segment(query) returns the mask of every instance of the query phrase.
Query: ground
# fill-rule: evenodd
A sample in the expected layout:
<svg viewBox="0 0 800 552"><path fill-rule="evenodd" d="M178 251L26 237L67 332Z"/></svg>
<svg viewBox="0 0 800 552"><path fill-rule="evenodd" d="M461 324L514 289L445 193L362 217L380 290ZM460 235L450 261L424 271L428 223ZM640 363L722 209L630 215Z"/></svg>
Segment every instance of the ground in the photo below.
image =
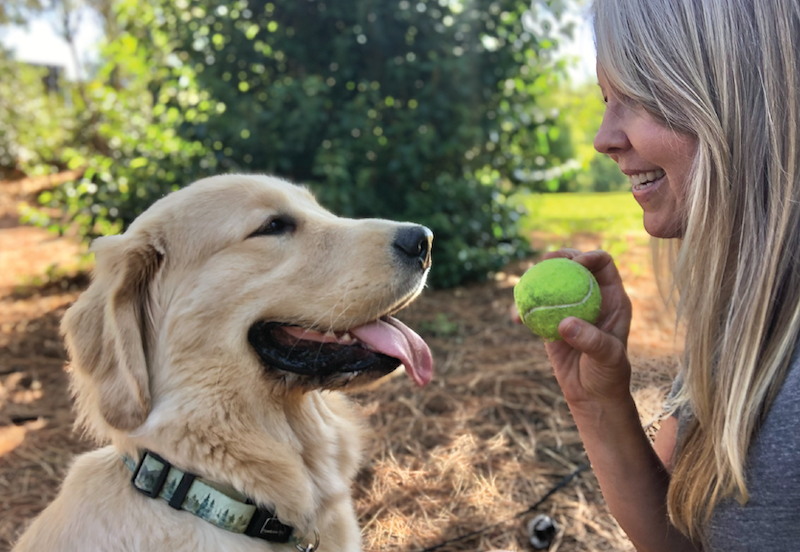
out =
<svg viewBox="0 0 800 552"><path fill-rule="evenodd" d="M530 550L524 527L536 513L547 513L560 525L550 551L625 551L634 550L607 510L592 472L585 471L533 512L520 515L586 459L580 439L547 360L542 341L509 320L513 284L535 258L509 266L486 283L442 291L429 290L399 317L422 334L433 350L436 371L433 382L421 391L397 372L375 388L353 396L372 430L367 462L352 488L367 550L392 552L423 550L484 527L493 526L479 535L444 547L440 550ZM87 275L74 266L82 248L75 241L19 224L16 207L52 180L31 179L0 183L0 471L0 552L6 551L27 522L52 500L73 456L96 446L73 431L65 352L57 330L61 316L88 283ZM658 414L676 370L678 350L673 329L673 315L665 308L654 279L646 234L633 232L617 238L616 259L635 309L629 351L634 370L633 391L644 424ZM568 246L585 250L597 248L604 240L602 233L560 235L536 233L530 237L537 248Z"/></svg>

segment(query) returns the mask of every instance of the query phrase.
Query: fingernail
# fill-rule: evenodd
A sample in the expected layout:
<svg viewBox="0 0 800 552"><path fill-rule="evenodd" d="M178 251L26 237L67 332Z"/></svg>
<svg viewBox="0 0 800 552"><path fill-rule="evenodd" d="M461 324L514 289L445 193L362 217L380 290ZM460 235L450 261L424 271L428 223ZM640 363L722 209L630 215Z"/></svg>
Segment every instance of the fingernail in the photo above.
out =
<svg viewBox="0 0 800 552"><path fill-rule="evenodd" d="M561 321L564 325L563 329L560 329L560 333L563 338L572 339L578 336L581 330L580 325L573 319L565 322Z"/></svg>

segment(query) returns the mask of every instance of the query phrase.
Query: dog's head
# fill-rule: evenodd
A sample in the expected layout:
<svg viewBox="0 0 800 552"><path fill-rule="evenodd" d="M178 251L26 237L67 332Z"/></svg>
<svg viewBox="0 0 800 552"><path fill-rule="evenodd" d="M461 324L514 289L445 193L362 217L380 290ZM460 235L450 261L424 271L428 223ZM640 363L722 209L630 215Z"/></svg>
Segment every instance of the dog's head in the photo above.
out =
<svg viewBox="0 0 800 552"><path fill-rule="evenodd" d="M383 376L402 364L420 386L431 379L432 365L429 349L416 334L391 316L421 293L430 265L431 232L422 226L378 220L355 220L336 217L319 206L307 189L270 177L233 175L206 179L166 196L137 218L124 235L101 238L95 242L96 266L93 283L64 317L62 328L72 360L73 386L82 423L99 436L107 436L107 429L130 431L140 426L157 406L194 403L198 409L238 404L250 409L270 400L315 389L335 389Z"/></svg>

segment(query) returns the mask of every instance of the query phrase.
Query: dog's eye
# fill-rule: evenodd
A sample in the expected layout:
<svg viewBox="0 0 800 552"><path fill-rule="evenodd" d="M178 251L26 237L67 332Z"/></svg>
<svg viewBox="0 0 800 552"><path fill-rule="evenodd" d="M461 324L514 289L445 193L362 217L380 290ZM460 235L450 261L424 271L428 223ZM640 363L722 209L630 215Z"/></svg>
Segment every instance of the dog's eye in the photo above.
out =
<svg viewBox="0 0 800 552"><path fill-rule="evenodd" d="M262 226L250 235L249 237L262 236L272 236L288 234L293 232L296 227L296 222L292 219L288 217L273 217L265 222Z"/></svg>

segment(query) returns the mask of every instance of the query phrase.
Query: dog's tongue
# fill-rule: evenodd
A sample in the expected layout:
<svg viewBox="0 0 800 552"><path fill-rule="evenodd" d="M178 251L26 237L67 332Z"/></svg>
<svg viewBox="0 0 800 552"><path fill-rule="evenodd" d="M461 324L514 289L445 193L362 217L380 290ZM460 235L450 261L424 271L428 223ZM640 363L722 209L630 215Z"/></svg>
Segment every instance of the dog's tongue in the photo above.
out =
<svg viewBox="0 0 800 552"><path fill-rule="evenodd" d="M393 317L388 317L384 319L349 330L353 335L379 352L386 355L400 360L413 380L420 386L424 386L432 379L433 367L432 355L428 346L420 336L401 322Z"/></svg>

